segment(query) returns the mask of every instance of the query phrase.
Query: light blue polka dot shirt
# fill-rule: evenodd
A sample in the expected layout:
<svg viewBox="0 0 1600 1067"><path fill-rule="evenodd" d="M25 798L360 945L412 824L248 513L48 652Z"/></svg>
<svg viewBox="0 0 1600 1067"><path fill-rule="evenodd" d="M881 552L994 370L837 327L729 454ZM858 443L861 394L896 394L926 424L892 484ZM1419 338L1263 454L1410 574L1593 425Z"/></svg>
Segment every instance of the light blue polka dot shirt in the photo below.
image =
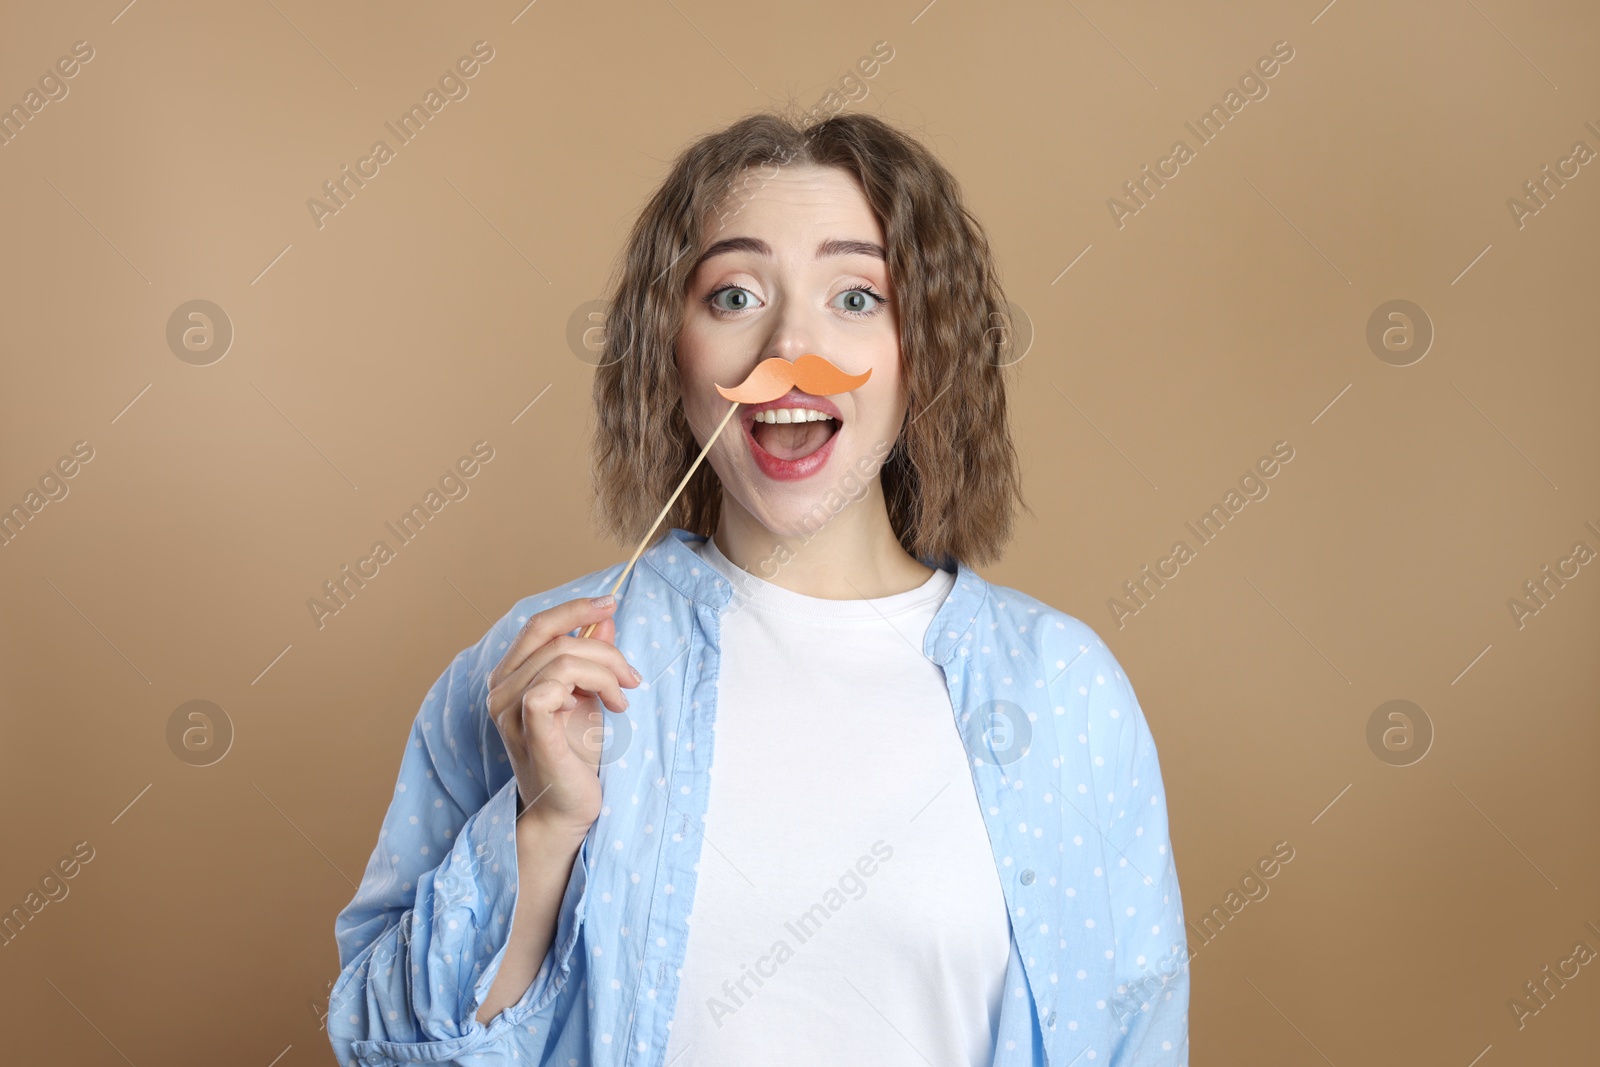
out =
<svg viewBox="0 0 1600 1067"><path fill-rule="evenodd" d="M610 713L600 771L604 807L574 861L548 954L526 994L485 1026L475 1016L500 967L516 899L516 783L502 740L486 710L487 678L530 615L566 600L610 591L622 564L518 602L478 643L457 655L426 696L410 730L395 792L358 891L334 923L342 971L330 995L327 1031L340 1065L461 1064L473 1067L654 1067L664 1062L688 935L714 749L720 619L734 588L691 549L703 539L677 528L641 555L616 611L617 645L645 677L622 716ZM1086 623L956 565L956 582L925 636L923 653L943 670L1010 917L1011 946L993 1061L994 1067L1179 1067L1188 1061L1189 970L1183 913L1156 748L1143 712L1116 658Z"/></svg>

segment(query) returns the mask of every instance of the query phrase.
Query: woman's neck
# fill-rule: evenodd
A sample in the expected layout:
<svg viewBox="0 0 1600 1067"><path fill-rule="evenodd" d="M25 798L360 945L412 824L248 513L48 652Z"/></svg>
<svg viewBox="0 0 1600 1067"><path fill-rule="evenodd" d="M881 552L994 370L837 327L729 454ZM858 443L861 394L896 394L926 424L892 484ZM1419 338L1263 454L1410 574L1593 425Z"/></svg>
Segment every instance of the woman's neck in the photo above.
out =
<svg viewBox="0 0 1600 1067"><path fill-rule="evenodd" d="M873 599L911 590L923 585L935 572L905 551L894 532L879 482L873 481L873 492L847 505L813 533L802 530L787 534L772 531L725 493L722 498L719 521L713 540L720 551L735 565L787 590L821 599L840 600Z"/></svg>

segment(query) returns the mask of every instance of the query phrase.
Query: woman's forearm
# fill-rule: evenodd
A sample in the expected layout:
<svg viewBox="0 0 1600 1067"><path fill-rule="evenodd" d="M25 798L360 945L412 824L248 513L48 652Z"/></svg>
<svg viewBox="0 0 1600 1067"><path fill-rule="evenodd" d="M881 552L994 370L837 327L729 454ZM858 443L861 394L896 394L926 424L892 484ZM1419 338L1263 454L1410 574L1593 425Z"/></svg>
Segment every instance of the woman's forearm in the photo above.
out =
<svg viewBox="0 0 1600 1067"><path fill-rule="evenodd" d="M499 969L476 1018L485 1025L507 1007L519 1001L532 984L552 942L558 921L561 902L585 834L553 826L526 813L517 822L518 892L508 944Z"/></svg>

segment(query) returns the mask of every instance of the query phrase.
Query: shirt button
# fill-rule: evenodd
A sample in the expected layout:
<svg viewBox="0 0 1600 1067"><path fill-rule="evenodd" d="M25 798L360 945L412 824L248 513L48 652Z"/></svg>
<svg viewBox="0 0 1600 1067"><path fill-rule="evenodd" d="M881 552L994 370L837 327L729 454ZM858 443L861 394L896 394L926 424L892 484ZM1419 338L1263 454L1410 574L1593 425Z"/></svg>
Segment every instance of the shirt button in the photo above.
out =
<svg viewBox="0 0 1600 1067"><path fill-rule="evenodd" d="M1035 875L1032 869L1027 869L1021 872L1020 880L1023 885L1031 885L1035 879Z"/></svg>
<svg viewBox="0 0 1600 1067"><path fill-rule="evenodd" d="M1054 1028L1057 1016L1055 1011L1051 1011L1046 1018L1045 1023L1046 1027Z"/></svg>

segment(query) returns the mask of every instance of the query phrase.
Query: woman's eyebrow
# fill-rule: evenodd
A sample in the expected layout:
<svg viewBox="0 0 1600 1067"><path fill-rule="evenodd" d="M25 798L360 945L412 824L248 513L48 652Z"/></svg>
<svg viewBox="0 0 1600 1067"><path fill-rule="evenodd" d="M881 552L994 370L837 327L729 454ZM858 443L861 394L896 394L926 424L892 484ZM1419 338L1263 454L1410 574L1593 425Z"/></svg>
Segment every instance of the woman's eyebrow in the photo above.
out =
<svg viewBox="0 0 1600 1067"><path fill-rule="evenodd" d="M827 256L848 255L867 255L886 261L886 252L882 246L874 242L849 239L830 239L822 242L817 249L816 258L820 259Z"/></svg>
<svg viewBox="0 0 1600 1067"><path fill-rule="evenodd" d="M816 258L845 255L867 255L886 261L886 252L882 246L874 242L851 239L834 239L826 239L817 247ZM708 247L696 261L695 268L716 255L735 252L747 252L769 257L773 254L770 246L762 239L751 237L734 237L717 241Z"/></svg>

